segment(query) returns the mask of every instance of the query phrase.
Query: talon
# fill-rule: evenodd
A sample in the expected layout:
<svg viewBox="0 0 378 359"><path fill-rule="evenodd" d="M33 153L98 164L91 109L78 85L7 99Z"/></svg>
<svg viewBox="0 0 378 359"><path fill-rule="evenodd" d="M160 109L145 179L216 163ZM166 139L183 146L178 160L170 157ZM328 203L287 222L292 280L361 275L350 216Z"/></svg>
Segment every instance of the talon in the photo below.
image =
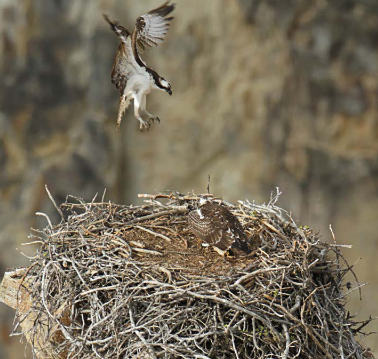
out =
<svg viewBox="0 0 378 359"><path fill-rule="evenodd" d="M160 123L160 121L159 117L151 117L153 118L149 118L149 122L152 123L150 122L155 123Z"/></svg>
<svg viewBox="0 0 378 359"><path fill-rule="evenodd" d="M150 123L144 121L144 122L140 124L140 130L141 132L145 132L149 131L150 125Z"/></svg>

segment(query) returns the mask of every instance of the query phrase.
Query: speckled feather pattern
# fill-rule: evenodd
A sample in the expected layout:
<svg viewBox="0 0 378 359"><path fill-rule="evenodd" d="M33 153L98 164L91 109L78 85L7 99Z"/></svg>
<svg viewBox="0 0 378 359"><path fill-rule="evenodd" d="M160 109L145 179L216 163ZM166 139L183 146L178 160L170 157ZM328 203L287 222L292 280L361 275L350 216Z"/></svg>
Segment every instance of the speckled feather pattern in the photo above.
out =
<svg viewBox="0 0 378 359"><path fill-rule="evenodd" d="M188 220L189 224L189 229L198 237L205 242L223 251L233 248L249 253L248 238L240 222L230 211L225 205L209 202L207 202L197 209L190 212Z"/></svg>

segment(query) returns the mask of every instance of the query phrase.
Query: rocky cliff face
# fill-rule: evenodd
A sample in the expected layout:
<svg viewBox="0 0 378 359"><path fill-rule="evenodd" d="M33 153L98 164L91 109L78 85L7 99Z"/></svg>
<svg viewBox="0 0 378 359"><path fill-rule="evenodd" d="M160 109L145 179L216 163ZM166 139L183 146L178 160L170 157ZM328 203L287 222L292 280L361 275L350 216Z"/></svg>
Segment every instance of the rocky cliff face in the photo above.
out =
<svg viewBox="0 0 378 359"><path fill-rule="evenodd" d="M37 226L34 211L53 212L43 188L46 182L58 203L69 193L89 199L106 187L110 200L126 203L134 201L137 193L165 189L206 191L207 175L211 174L211 191L231 201L245 197L265 202L278 185L282 191L281 205L293 211L294 217L320 230L325 238L331 238L327 227L330 222L339 242L354 244L354 250L346 253L353 263L359 256L364 259L357 267L361 280L373 283L365 291L364 312L377 315L375 304L378 267L375 257L378 247L376 214L378 207L378 132L377 128L378 76L378 3L373 0L316 0L309 2L297 0L205 0L177 1L176 18L165 43L145 54L144 60L172 83L173 96L155 91L148 96L148 108L162 119L161 124L153 126L149 133L139 133L137 121L129 109L118 134L115 129L118 106L118 93L111 83L109 76L118 41L101 17L104 12L131 29L137 16L159 4L157 0L140 1L84 0L22 1L0 0L0 166L0 241L4 248L0 260L7 267L21 263L13 248L26 238L30 226Z"/></svg>

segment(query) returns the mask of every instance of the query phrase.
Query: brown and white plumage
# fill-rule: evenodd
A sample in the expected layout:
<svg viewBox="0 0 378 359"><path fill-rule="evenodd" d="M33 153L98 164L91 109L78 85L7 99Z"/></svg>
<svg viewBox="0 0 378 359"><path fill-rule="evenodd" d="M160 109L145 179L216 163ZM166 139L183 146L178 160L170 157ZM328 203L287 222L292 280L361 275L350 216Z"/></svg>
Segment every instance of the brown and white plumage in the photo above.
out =
<svg viewBox="0 0 378 359"><path fill-rule="evenodd" d="M248 246L248 238L240 222L230 211L225 205L215 203L207 201L197 209L190 212L188 221L190 230L198 237L205 242L211 245L219 254L223 255L230 249L234 249L238 252L250 253L250 250Z"/></svg>
<svg viewBox="0 0 378 359"><path fill-rule="evenodd" d="M159 118L149 113L146 109L146 95L153 89L157 89L165 91L171 95L172 93L170 84L153 70L147 66L140 56L147 46L154 47L163 42L169 28L172 17L165 17L172 12L175 6L174 4L171 5L167 2L161 6L139 17L136 21L134 29L132 33L116 22L112 21L105 15L103 16L112 29L121 40L114 63L111 76L112 81L120 92L120 105L117 122L117 128L119 128L123 114L132 99L134 100L134 112L135 116L140 122L140 130L148 130L151 122L160 122ZM143 120L143 115L148 116L148 121Z"/></svg>
<svg viewBox="0 0 378 359"><path fill-rule="evenodd" d="M139 17L136 21L135 27L137 30L137 47L140 54L145 50L145 46L156 47L159 43L163 42L166 35L168 31L170 25L169 21L173 20L173 17L165 18L174 9L174 5L168 5L167 1L166 3L159 7L149 12L144 15Z"/></svg>

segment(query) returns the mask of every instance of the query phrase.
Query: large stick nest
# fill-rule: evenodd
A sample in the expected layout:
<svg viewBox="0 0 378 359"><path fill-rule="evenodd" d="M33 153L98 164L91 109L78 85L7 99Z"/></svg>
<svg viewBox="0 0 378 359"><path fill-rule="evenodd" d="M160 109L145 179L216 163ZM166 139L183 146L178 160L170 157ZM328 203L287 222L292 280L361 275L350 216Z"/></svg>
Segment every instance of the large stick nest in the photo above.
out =
<svg viewBox="0 0 378 359"><path fill-rule="evenodd" d="M238 218L251 239L253 251L250 255L242 257L221 257L210 247L205 247L188 231L187 212L199 204L199 196L175 194L145 195L145 204L138 206L127 206L104 202L88 203L73 197L57 208L62 216L61 224L53 226L47 216L49 224L47 228L33 233L34 241L40 244L27 276L34 276L33 285L28 288L33 298L33 311L39 313L35 325L35 334L40 324L46 327L55 352L51 356L61 358L319 358L363 358L369 355L354 338L368 322L355 322L345 309L346 295L360 286L356 280L354 289L344 283L346 274L354 271L341 256L340 245L323 243L309 227L298 227L285 211L276 206L276 197L267 206L239 201L237 205L226 204ZM213 201L221 200L207 195Z"/></svg>

